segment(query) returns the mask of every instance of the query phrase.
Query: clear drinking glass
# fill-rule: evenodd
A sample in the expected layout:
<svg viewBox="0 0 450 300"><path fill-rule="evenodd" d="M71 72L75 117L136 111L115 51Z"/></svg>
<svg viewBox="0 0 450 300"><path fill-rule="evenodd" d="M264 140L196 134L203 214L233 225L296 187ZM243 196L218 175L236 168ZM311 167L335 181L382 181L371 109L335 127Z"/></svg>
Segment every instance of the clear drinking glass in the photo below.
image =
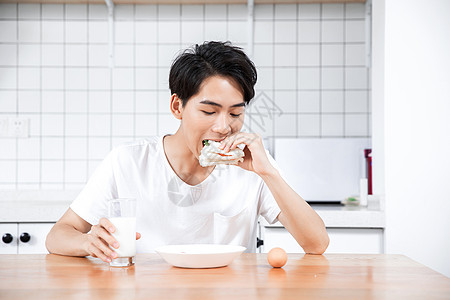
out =
<svg viewBox="0 0 450 300"><path fill-rule="evenodd" d="M134 265L134 263L136 252L136 200L131 198L120 198L118 199L110 199L108 205L108 220L114 225L116 229L112 236L116 239L119 244L119 249L112 248L118 255L118 257L110 262L110 266L121 267Z"/></svg>

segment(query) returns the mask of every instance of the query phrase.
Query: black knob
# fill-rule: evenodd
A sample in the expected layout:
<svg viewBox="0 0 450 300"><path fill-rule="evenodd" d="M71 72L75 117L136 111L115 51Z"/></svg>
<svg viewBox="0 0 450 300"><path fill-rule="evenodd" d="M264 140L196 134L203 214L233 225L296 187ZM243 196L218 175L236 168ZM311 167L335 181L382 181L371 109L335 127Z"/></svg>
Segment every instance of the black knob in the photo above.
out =
<svg viewBox="0 0 450 300"><path fill-rule="evenodd" d="M21 234L20 237L20 241L24 243L25 243L29 242L31 237L28 233L25 232Z"/></svg>
<svg viewBox="0 0 450 300"><path fill-rule="evenodd" d="M9 233L7 233L3 235L2 240L4 243L8 244L12 242L13 240L13 236Z"/></svg>
<svg viewBox="0 0 450 300"><path fill-rule="evenodd" d="M258 248L263 245L264 245L264 241L260 239L257 237L257 248Z"/></svg>

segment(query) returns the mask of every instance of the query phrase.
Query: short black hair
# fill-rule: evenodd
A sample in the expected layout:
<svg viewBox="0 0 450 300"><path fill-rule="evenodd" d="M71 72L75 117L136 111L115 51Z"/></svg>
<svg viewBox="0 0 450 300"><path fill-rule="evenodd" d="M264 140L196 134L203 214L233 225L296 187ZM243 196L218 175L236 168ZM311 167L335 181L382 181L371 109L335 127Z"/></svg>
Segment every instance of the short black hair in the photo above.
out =
<svg viewBox="0 0 450 300"><path fill-rule="evenodd" d="M246 106L255 95L254 86L257 80L257 74L256 67L240 47L234 46L229 42L210 41L199 45L198 44L182 52L173 62L170 70L169 79L169 87L172 94L176 94L182 101L182 105L185 106L188 100L193 96L198 93L201 85L207 78L217 75L231 78L241 87L244 97L244 101Z"/></svg>

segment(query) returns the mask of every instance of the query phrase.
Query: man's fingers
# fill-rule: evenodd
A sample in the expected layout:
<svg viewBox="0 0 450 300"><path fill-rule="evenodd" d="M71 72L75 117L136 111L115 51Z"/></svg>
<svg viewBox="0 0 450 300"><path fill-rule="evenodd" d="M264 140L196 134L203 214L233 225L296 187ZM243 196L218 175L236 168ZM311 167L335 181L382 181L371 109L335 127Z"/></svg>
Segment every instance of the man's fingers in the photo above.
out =
<svg viewBox="0 0 450 300"><path fill-rule="evenodd" d="M100 239L97 239L95 243L94 243L97 248L101 251L103 252L103 254L111 258L115 258L117 257L117 253L116 253L109 247L108 246L105 242Z"/></svg>
<svg viewBox="0 0 450 300"><path fill-rule="evenodd" d="M94 245L92 244L90 247L89 251L91 252L91 256L100 258L102 261L107 262L111 262L111 258L107 256L98 248Z"/></svg>
<svg viewBox="0 0 450 300"><path fill-rule="evenodd" d="M244 144L248 146L250 146L258 137L252 134L243 134L235 138L229 143L227 145L224 149L226 152L236 149L239 144Z"/></svg>
<svg viewBox="0 0 450 300"><path fill-rule="evenodd" d="M112 233L116 232L115 231L115 227L109 220L105 218L101 218L99 222L99 226L100 225L108 231Z"/></svg>
<svg viewBox="0 0 450 300"><path fill-rule="evenodd" d="M116 240L104 227L100 226L95 226L94 225L95 229L93 233L94 236L97 236L105 241L106 241L106 243L117 249L120 245L119 244Z"/></svg>

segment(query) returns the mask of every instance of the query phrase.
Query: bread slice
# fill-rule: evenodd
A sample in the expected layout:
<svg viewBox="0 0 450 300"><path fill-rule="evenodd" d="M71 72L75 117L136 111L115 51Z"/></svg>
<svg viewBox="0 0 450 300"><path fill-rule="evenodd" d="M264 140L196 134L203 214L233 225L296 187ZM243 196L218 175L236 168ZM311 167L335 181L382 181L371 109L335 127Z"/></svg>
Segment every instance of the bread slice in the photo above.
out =
<svg viewBox="0 0 450 300"><path fill-rule="evenodd" d="M200 165L203 167L211 166L221 164L232 164L236 165L244 160L244 152L239 148L234 149L227 152L223 150L219 149L220 142L208 140L203 141L204 145L199 158Z"/></svg>

